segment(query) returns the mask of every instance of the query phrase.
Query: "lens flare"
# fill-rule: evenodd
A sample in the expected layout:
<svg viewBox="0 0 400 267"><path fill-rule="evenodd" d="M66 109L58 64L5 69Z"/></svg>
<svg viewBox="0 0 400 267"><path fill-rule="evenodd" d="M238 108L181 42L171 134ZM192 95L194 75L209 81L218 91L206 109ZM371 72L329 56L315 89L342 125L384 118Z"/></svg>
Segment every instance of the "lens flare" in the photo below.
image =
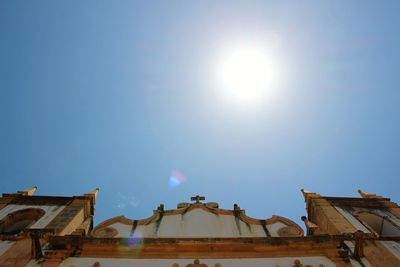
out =
<svg viewBox="0 0 400 267"><path fill-rule="evenodd" d="M141 250L143 249L144 245L143 235L138 231L134 231L134 232L130 234L127 238L122 241L120 245L120 249L119 249L121 254L127 253L129 250L129 254L133 254L133 256L137 256L140 255Z"/></svg>
<svg viewBox="0 0 400 267"><path fill-rule="evenodd" d="M129 248L141 248L143 244L143 238L141 233L137 231L136 231L131 235L129 236L127 240L127 244Z"/></svg>
<svg viewBox="0 0 400 267"><path fill-rule="evenodd" d="M170 189L172 189L176 187L185 182L186 182L187 178L183 173L175 169L171 171L171 176L170 174L168 185Z"/></svg>

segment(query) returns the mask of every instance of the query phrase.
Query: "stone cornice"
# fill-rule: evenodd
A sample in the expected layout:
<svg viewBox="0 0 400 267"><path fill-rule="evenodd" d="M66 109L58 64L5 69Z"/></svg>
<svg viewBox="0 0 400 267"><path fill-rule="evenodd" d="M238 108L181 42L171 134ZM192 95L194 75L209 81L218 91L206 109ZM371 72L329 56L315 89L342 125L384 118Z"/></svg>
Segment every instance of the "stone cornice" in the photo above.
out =
<svg viewBox="0 0 400 267"><path fill-rule="evenodd" d="M351 241L356 241L355 235L322 235L320 236L296 237L277 237L243 238L145 238L137 241L134 246L129 246L129 240L125 238L99 238L76 236L55 236L51 237L49 242L51 250L47 252L46 257L50 257L58 251L64 252L69 249L71 255L79 257L118 258L185 258L189 257L204 258L239 258L266 257L303 256L319 256L324 255L337 256L339 244L346 240ZM363 240L389 240L400 241L400 238L378 238L371 236L365 236Z"/></svg>
<svg viewBox="0 0 400 267"><path fill-rule="evenodd" d="M46 205L53 206L66 205L71 201L73 200L73 197L66 197L44 196L29 196L14 194L3 194L3 198L0 198L0 203L10 205L10 204L27 205Z"/></svg>

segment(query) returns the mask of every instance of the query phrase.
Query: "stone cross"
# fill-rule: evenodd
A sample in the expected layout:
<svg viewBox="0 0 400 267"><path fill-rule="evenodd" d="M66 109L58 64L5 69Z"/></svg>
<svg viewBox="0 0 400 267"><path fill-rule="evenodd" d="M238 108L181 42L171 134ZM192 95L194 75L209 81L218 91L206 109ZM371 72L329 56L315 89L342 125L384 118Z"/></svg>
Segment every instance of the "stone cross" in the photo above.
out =
<svg viewBox="0 0 400 267"><path fill-rule="evenodd" d="M206 197L197 195L193 197L191 197L191 201L197 201L195 202L196 204L201 203L200 200L205 200L205 198Z"/></svg>

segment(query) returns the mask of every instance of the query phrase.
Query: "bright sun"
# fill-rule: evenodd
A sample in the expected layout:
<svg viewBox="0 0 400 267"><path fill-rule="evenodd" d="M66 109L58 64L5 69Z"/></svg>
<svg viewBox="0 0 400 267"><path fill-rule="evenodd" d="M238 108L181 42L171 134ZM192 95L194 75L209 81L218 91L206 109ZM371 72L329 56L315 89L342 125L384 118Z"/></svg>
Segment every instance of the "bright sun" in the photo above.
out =
<svg viewBox="0 0 400 267"><path fill-rule="evenodd" d="M265 47L255 44L243 44L224 51L224 54L217 67L218 79L225 95L240 104L247 105L252 105L262 101L273 96L279 83L280 67L275 56Z"/></svg>

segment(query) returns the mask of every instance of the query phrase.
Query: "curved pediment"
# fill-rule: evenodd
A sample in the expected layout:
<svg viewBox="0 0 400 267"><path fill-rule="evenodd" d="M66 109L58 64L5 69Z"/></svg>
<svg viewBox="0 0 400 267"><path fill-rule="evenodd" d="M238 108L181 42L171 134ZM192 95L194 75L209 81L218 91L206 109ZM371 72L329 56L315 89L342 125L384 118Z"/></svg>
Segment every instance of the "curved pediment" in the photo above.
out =
<svg viewBox="0 0 400 267"><path fill-rule="evenodd" d="M138 220L129 219L124 216L118 216L107 220L96 226L92 232L92 236L108 238L112 237L119 238L125 238L131 236L158 238L185 238L192 237L197 238L224 237L228 238L245 237L284 237L303 236L303 232L302 228L292 221L286 218L275 215L267 219L257 219L247 216L243 210L239 206L235 204L233 210L220 209L218 203L213 202L205 203L195 202L197 203L182 203L178 204L177 208L172 210L164 210L163 205L153 211L153 215L149 218Z"/></svg>

